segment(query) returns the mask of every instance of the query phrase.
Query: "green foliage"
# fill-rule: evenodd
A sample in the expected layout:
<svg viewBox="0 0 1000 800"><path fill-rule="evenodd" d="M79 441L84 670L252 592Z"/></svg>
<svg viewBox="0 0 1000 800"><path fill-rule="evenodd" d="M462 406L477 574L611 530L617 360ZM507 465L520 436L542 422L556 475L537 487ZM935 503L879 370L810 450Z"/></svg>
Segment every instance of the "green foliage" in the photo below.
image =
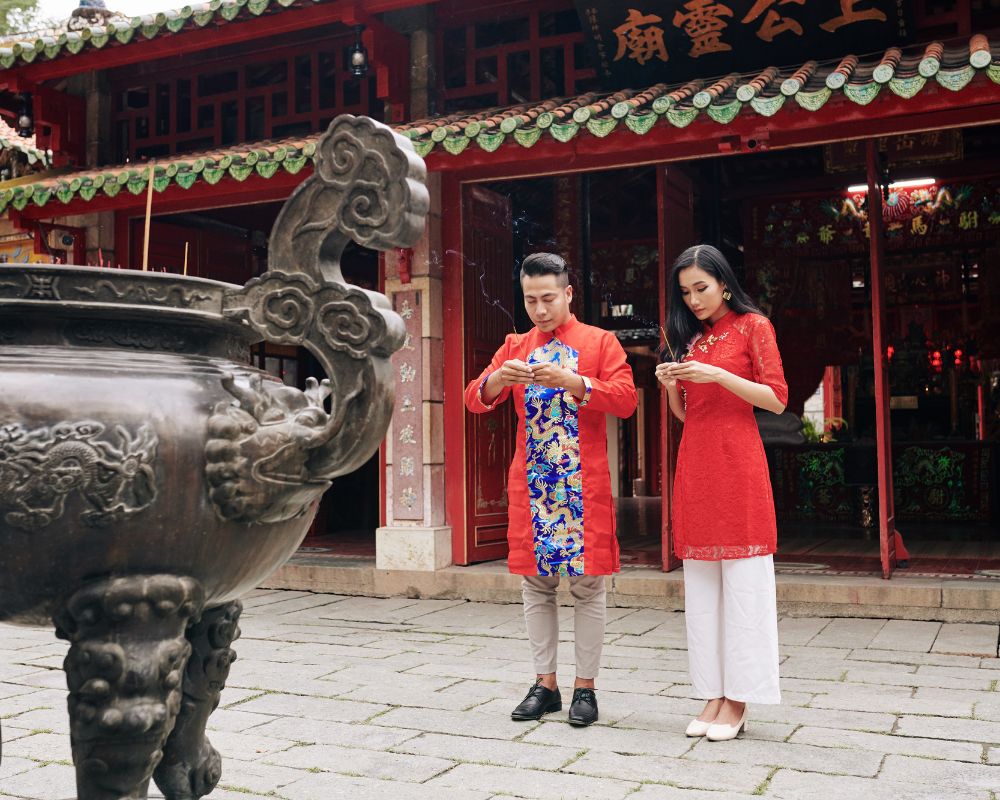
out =
<svg viewBox="0 0 1000 800"><path fill-rule="evenodd" d="M0 35L5 35L36 30L48 26L52 22L44 18L38 6L38 0L0 0Z"/></svg>
<svg viewBox="0 0 1000 800"><path fill-rule="evenodd" d="M804 416L802 418L802 427L801 431L807 443L814 444L834 441L836 437L836 433L847 428L847 421L840 417L829 417L824 419L824 423L822 429L818 428L812 418Z"/></svg>

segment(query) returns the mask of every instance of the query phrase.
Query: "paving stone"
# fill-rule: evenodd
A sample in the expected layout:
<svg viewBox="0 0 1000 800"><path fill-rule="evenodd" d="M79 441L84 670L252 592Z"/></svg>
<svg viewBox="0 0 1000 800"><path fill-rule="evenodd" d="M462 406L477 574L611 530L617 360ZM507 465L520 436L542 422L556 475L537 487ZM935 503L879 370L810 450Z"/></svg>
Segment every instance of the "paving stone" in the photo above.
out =
<svg viewBox="0 0 1000 800"><path fill-rule="evenodd" d="M731 742L721 743L702 740L685 756L685 760L738 763L754 766L784 767L811 772L872 777L878 774L883 755L871 752L780 742L771 742L740 738Z"/></svg>
<svg viewBox="0 0 1000 800"><path fill-rule="evenodd" d="M939 698L920 699L909 696L912 690L908 687L885 687L885 693L881 696L868 693L856 693L851 691L854 684L841 684L845 687L839 691L816 695L809 707L839 710L881 712L893 714L915 714L957 717L972 717L973 701L959 702L953 699ZM905 697L894 693L888 689L903 689Z"/></svg>
<svg viewBox="0 0 1000 800"><path fill-rule="evenodd" d="M892 781L924 784L936 787L939 791L943 789L951 789L964 790L969 789L996 790L1000 789L1000 769L988 764L968 764L898 755L890 755L885 759L880 778Z"/></svg>
<svg viewBox="0 0 1000 800"><path fill-rule="evenodd" d="M986 657L998 657L998 639L1000 639L1000 626L985 624L944 624L932 648L932 652L968 655L976 655Z"/></svg>
<svg viewBox="0 0 1000 800"><path fill-rule="evenodd" d="M757 795L729 792L723 793L716 791L688 789L659 784L645 784L636 793L629 795L628 800L756 800Z"/></svg>
<svg viewBox="0 0 1000 800"><path fill-rule="evenodd" d="M846 648L868 647L886 624L886 620L844 618L846 619L834 619L815 637L809 642L810 646Z"/></svg>
<svg viewBox="0 0 1000 800"><path fill-rule="evenodd" d="M985 791L950 789L943 795L940 789L903 782L847 776L832 776L781 769L771 779L763 796L780 800L802 800L806 798L835 798L839 800L945 800L990 800Z"/></svg>
<svg viewBox="0 0 1000 800"><path fill-rule="evenodd" d="M220 788L247 794L256 793L264 795L275 793L292 800L300 799L284 792L283 788L300 779L308 773L298 769L293 769L259 762L245 761L223 756L222 767L222 776L219 784Z"/></svg>
<svg viewBox="0 0 1000 800"><path fill-rule="evenodd" d="M473 787L511 794L518 797L546 800L550 798L609 800L623 798L638 787L638 782L571 774L543 772L532 770L470 764L460 764L452 770L424 784L427 788L442 787L460 788ZM573 764L568 769L573 771Z"/></svg>
<svg viewBox="0 0 1000 800"><path fill-rule="evenodd" d="M264 760L271 764L302 769L320 770L350 775L388 780L423 782L453 767L456 761L447 759L428 756L339 747L331 745L304 745L269 754ZM484 752L489 748L484 739L482 744Z"/></svg>
<svg viewBox="0 0 1000 800"><path fill-rule="evenodd" d="M268 722L272 721L277 717L273 715L252 713L238 709L229 709L221 708L213 712L208 721L209 730L237 732L242 732Z"/></svg>
<svg viewBox="0 0 1000 800"><path fill-rule="evenodd" d="M265 756L293 747L296 742L268 737L253 730L252 734L227 731L213 731L209 733L209 738L215 748L222 754L224 759L234 759L242 761L260 761Z"/></svg>
<svg viewBox="0 0 1000 800"><path fill-rule="evenodd" d="M384 727L376 725L357 723L353 724L324 721L320 723L311 723L296 717L279 717L271 722L255 727L251 733L285 741L312 744L326 744L380 750L384 750L418 736L420 732L415 730Z"/></svg>
<svg viewBox="0 0 1000 800"><path fill-rule="evenodd" d="M389 709L387 705L287 694L273 693L248 701L240 706L241 711L254 713L301 717L314 720L326 720L338 722L358 722Z"/></svg>
<svg viewBox="0 0 1000 800"><path fill-rule="evenodd" d="M431 800L488 800L493 796L493 791L483 791L468 787L450 788L439 785L415 784L392 780L383 780L328 774L311 774L281 789L281 796L296 800L331 800L335 798L349 798L353 800Z"/></svg>
<svg viewBox="0 0 1000 800"><path fill-rule="evenodd" d="M607 751L628 754L647 754L677 757L684 755L692 748L693 741L676 733L653 737L646 730L622 729L596 725L586 728L579 728L557 722L546 722L522 738L524 742L539 744L556 745L576 750Z"/></svg>
<svg viewBox="0 0 1000 800"><path fill-rule="evenodd" d="M769 773L768 768L741 764L711 763L700 762L686 758L682 759L645 755L625 755L609 752L591 751L563 770L588 775L611 777L618 776L640 776L643 781L668 783L683 787L752 793L766 778Z"/></svg>
<svg viewBox="0 0 1000 800"><path fill-rule="evenodd" d="M18 728L32 730L36 730L69 735L69 717L64 700L59 707L40 708L9 716L4 719L4 727Z"/></svg>
<svg viewBox="0 0 1000 800"><path fill-rule="evenodd" d="M30 759L17 757L10 754L8 749L8 755L4 757L0 765L0 779L7 778L20 774L39 767L38 762ZM6 742L6 730L5 733L5 744Z"/></svg>
<svg viewBox="0 0 1000 800"><path fill-rule="evenodd" d="M983 660L977 656L970 656L899 651L892 651L873 649L858 649L850 652L848 659L852 661L895 663L919 665L959 666L963 667L978 668Z"/></svg>
<svg viewBox="0 0 1000 800"><path fill-rule="evenodd" d="M486 764L518 768L544 770L556 770L578 757L580 747L561 746L550 743L539 744L529 743L530 735L523 742L511 742L498 740L425 733L410 739L392 748L393 752L398 752L439 757L461 762ZM558 725L543 725L542 729L569 727Z"/></svg>
<svg viewBox="0 0 1000 800"><path fill-rule="evenodd" d="M898 725L895 731L898 735L938 739L945 739L962 742L979 742L989 744L1000 744L1000 722L920 716L904 716L899 719Z"/></svg>
<svg viewBox="0 0 1000 800"><path fill-rule="evenodd" d="M459 734L491 739L517 739L530 731L540 723L534 722L515 722L509 718L509 708L505 719L499 715L484 714L480 710L460 712L429 709L395 708L376 718L375 723L381 726L406 728L438 733Z"/></svg>
<svg viewBox="0 0 1000 800"><path fill-rule="evenodd" d="M786 646L796 644L803 645L807 644L814 638L829 624L830 620L823 618L806 618L784 617L779 619L778 629L779 633L779 642Z"/></svg>
<svg viewBox="0 0 1000 800"><path fill-rule="evenodd" d="M992 747L987 750L986 759L986 763L994 765L1000 765L1000 747Z"/></svg>
<svg viewBox="0 0 1000 800"><path fill-rule="evenodd" d="M847 748L846 753L858 750L867 750L882 754L898 754L976 763L980 762L983 748L978 744L927 739L903 736L828 729L807 726L797 729L788 741L792 743L811 744L831 748L839 747Z"/></svg>
<svg viewBox="0 0 1000 800"><path fill-rule="evenodd" d="M44 762L57 761L72 762L72 754L69 736L50 733L37 733L8 741L6 736L8 729L5 721L3 728L4 739L3 746L4 761L8 755Z"/></svg>
<svg viewBox="0 0 1000 800"><path fill-rule="evenodd" d="M943 624L936 622L901 620L888 620L868 645L874 649L882 649L894 651L909 651L925 653L930 651Z"/></svg>
<svg viewBox="0 0 1000 800"><path fill-rule="evenodd" d="M985 674L981 678L972 679L958 678L953 676L914 672L909 673L895 670L876 670L860 668L852 668L847 671L846 681L854 683L865 683L877 685L896 685L918 687L929 687L953 689L960 688L974 690L989 691L991 684L991 678Z"/></svg>
<svg viewBox="0 0 1000 800"><path fill-rule="evenodd" d="M646 633L671 620L674 612L670 612L654 609L627 609L631 612L607 623L606 631L610 633L637 634Z"/></svg>
<svg viewBox="0 0 1000 800"><path fill-rule="evenodd" d="M31 798L33 800L63 800L76 795L75 769L71 766L60 764L50 764L13 775L3 781L3 791L17 797Z"/></svg>

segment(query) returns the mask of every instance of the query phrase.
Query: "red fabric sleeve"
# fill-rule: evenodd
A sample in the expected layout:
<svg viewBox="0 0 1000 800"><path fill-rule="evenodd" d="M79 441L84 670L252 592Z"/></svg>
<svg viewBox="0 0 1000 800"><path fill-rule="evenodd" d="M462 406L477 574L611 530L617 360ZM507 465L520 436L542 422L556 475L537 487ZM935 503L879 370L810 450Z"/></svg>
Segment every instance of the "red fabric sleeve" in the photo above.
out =
<svg viewBox="0 0 1000 800"><path fill-rule="evenodd" d="M781 357L777 345L773 326L767 318L760 317L750 331L748 346L753 372L753 380L771 388L781 405L787 405L788 389L784 375Z"/></svg>
<svg viewBox="0 0 1000 800"><path fill-rule="evenodd" d="M481 394L483 384L493 372L500 368L502 364L510 358L509 353L512 334L508 334L503 344L494 355L490 365L475 379L469 383L464 392L464 399L467 409L473 413L485 413L491 411L511 395L511 387L503 387L498 396L491 405L487 405L483 402Z"/></svg>
<svg viewBox="0 0 1000 800"><path fill-rule="evenodd" d="M599 373L595 376L586 376L591 380L592 390L585 406L591 410L612 414L621 418L627 418L633 414L637 406L637 396L631 367L626 363L626 355L621 345L613 334L608 333L602 337Z"/></svg>

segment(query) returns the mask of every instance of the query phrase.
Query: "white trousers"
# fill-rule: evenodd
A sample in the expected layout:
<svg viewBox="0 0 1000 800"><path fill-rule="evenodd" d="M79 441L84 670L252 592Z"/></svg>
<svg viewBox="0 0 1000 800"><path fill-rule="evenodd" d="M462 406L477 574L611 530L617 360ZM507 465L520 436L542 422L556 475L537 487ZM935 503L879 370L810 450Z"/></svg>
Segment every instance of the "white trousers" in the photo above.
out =
<svg viewBox="0 0 1000 800"><path fill-rule="evenodd" d="M684 560L685 612L690 674L695 693L701 699L726 698L741 702L768 704L780 704L778 635L773 557L768 555L739 559L716 561Z"/></svg>
<svg viewBox="0 0 1000 800"><path fill-rule="evenodd" d="M596 679L599 670L606 623L606 590L605 575L569 577L570 592L574 599L574 637L577 678ZM525 576L522 583L525 622L536 673L540 675L557 672L557 650L559 638L559 624L556 591L560 580L558 576Z"/></svg>

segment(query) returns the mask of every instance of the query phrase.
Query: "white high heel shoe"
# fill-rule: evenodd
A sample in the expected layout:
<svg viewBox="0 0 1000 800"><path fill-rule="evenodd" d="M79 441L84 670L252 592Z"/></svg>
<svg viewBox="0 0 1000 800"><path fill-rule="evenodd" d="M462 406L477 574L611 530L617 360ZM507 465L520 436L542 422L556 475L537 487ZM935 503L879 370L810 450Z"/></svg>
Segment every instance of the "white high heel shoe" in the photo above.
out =
<svg viewBox="0 0 1000 800"><path fill-rule="evenodd" d="M688 724L686 731L686 736L691 737L701 737L705 736L713 724L713 722L694 719Z"/></svg>
<svg viewBox="0 0 1000 800"><path fill-rule="evenodd" d="M719 724L713 723L708 729L704 737L710 741L725 741L735 739L740 732L746 730L748 726L747 716L748 704L745 704L743 713L739 721L734 725Z"/></svg>

